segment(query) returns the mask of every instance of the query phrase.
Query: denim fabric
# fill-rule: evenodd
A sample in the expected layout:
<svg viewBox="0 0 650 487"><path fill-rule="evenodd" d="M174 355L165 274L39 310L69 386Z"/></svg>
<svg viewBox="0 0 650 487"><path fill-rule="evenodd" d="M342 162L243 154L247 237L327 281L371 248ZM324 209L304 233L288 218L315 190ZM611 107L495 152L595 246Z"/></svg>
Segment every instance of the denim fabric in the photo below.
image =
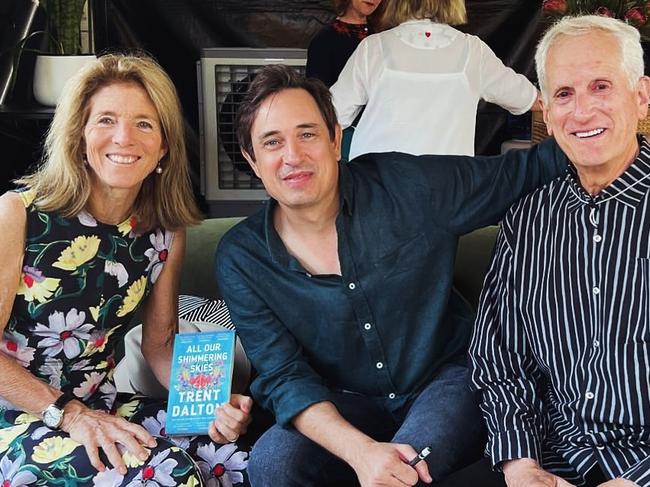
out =
<svg viewBox="0 0 650 487"><path fill-rule="evenodd" d="M476 397L469 389L468 371L466 367L454 364L441 368L433 380L414 401L398 411L392 412L364 396L348 393L338 394L334 401L339 412L353 425L376 440L409 444L418 451L427 445L433 449L426 461L434 481L439 481L454 471L480 458L485 438L485 432ZM256 443L250 458L248 472L252 487L282 487L335 486L356 485L354 471L343 462L291 427L286 428L276 425L264 434Z"/></svg>
<svg viewBox="0 0 650 487"><path fill-rule="evenodd" d="M472 324L472 312L464 300L451 289L458 236L497 221L517 198L567 171L567 159L551 139L528 151L511 151L500 157L414 156L396 153L370 154L339 166L340 211L337 217L338 251L342 275L311 275L287 251L273 225L274 202L230 230L221 241L217 253L216 271L220 287L247 354L258 374L250 388L260 406L273 412L279 424L288 425L294 416L314 403L330 400L334 390L352 391L378 400L387 410L396 411L412 400L429 384L441 366L465 353Z"/></svg>

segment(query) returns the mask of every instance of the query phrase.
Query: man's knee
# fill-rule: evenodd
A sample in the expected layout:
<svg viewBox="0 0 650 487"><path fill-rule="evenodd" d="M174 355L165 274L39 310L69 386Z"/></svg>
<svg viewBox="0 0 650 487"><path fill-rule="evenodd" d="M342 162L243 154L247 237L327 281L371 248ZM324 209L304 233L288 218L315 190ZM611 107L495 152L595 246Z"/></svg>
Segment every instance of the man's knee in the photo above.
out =
<svg viewBox="0 0 650 487"><path fill-rule="evenodd" d="M440 374L421 393L411 406L405 420L393 439L394 442L410 444L418 450L429 445L433 451L429 458L431 475L437 481L457 470L481 458L486 440L486 431L475 394L469 390L465 366L449 365L441 370Z"/></svg>
<svg viewBox="0 0 650 487"><path fill-rule="evenodd" d="M293 429L286 429L275 425L260 437L253 447L247 469L251 485L255 487L262 486L283 486L300 485L297 481L306 478L305 466L309 464L307 452L317 446L308 439Z"/></svg>

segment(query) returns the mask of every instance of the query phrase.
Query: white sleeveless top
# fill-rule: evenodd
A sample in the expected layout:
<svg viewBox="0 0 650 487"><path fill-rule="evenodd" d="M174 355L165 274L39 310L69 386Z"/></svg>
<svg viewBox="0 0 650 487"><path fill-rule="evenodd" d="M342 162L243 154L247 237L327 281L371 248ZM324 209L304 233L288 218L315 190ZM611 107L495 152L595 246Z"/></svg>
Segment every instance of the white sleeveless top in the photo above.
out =
<svg viewBox="0 0 650 487"><path fill-rule="evenodd" d="M398 151L414 154L446 154L473 155L477 105L480 98L500 105L515 115L523 113L531 108L537 97L537 90L528 80L503 64L486 44L477 37L463 33L447 25L434 23L428 20L417 20L404 23L395 28L368 37L362 41L351 57L331 90L340 123L345 128L351 124L365 104L366 108L355 130L350 151L350 159L362 154L372 152Z"/></svg>

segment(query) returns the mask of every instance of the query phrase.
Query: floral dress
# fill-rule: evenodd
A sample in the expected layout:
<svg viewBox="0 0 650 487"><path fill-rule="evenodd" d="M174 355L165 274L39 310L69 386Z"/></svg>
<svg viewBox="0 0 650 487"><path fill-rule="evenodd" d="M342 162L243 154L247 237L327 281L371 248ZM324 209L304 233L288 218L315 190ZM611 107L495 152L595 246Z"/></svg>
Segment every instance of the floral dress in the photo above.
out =
<svg viewBox="0 0 650 487"><path fill-rule="evenodd" d="M93 468L82 445L70 439L66 433L46 427L38 417L22 412L0 396L0 487L35 485L81 486L86 485L109 486L229 486L247 482L245 474L250 446L243 444L217 445L206 436L187 438L165 438L165 403L148 398L117 393L113 378L115 363L115 345L120 343L139 305L150 291L161 271L172 243L173 233L158 229L141 235L134 231L135 221L131 219L117 226L99 223L86 211L70 219L40 211L32 203L34 194L28 190L19 193L27 209L27 234L21 279L11 314L0 343L0 351L18 362L35 376L56 388L72 394L90 408L106 410L141 425L157 438L157 446L150 450L150 457L143 462L123 449L123 458L129 470L124 477L102 456L107 469L100 473Z"/></svg>

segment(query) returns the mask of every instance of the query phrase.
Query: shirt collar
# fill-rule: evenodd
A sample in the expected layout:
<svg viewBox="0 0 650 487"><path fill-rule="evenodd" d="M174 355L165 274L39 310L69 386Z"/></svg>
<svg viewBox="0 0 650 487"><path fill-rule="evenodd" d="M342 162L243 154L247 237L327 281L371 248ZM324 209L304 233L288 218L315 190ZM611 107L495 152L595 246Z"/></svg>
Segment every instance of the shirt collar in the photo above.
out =
<svg viewBox="0 0 650 487"><path fill-rule="evenodd" d="M354 208L354 182L349 168L347 163L339 162L339 184L340 212L344 212L349 216L351 216Z"/></svg>
<svg viewBox="0 0 650 487"><path fill-rule="evenodd" d="M273 217L275 208L277 205L277 201L270 197L267 201L264 208L264 225L267 248L272 259L279 264L285 267L289 266L289 255L274 226L274 219Z"/></svg>
<svg viewBox="0 0 650 487"><path fill-rule="evenodd" d="M634 207L640 203L650 188L650 144L645 137L639 136L639 143L640 149L638 155L626 170L614 181L608 186L602 190L594 197L588 194L581 185L575 168L571 166L566 178L571 192L569 210L576 209L584 204L593 204L597 205L613 198L628 206Z"/></svg>
<svg viewBox="0 0 650 487"><path fill-rule="evenodd" d="M335 32L349 36L358 39L359 41L362 40L369 35L369 31L368 24L351 24L343 21L337 18L333 21L331 25Z"/></svg>
<svg viewBox="0 0 650 487"><path fill-rule="evenodd" d="M442 48L448 46L456 39L460 32L448 25L434 22L428 19L417 19L403 22L391 30L396 36L409 45L418 48Z"/></svg>
<svg viewBox="0 0 650 487"><path fill-rule="evenodd" d="M272 198L269 198L264 209L264 221L265 237L268 250L273 260L279 264L292 270L304 272L303 268L297 260L287 252L286 248L275 228L273 215L278 202ZM353 205L354 201L353 180L349 170L345 163L339 163L339 192L341 213L344 212L348 215L352 214Z"/></svg>

